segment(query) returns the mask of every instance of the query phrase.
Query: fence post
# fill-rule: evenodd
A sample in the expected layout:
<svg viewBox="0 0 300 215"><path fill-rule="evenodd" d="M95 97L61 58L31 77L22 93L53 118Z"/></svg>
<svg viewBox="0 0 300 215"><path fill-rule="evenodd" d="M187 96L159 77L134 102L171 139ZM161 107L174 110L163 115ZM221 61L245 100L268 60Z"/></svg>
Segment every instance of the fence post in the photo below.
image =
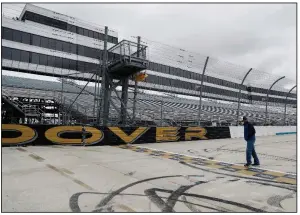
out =
<svg viewBox="0 0 300 215"><path fill-rule="evenodd" d="M204 77L207 65L209 58L210 57L207 57L205 63L203 70L201 79L200 94L199 104L198 111L198 125L199 127L201 123L200 122L201 113L202 99L203 85Z"/></svg>
<svg viewBox="0 0 300 215"><path fill-rule="evenodd" d="M292 87L288 93L287 93L285 101L284 117L284 125L286 125L286 111L287 103L287 99L292 90L296 88L297 85L296 84L293 88Z"/></svg>
<svg viewBox="0 0 300 215"><path fill-rule="evenodd" d="M236 122L238 127L239 122L239 118L240 106L241 90L244 82L247 77L252 70L252 69L251 67L244 77L240 85L239 86L238 102L237 116L237 120Z"/></svg>
<svg viewBox="0 0 300 215"><path fill-rule="evenodd" d="M278 79L272 84L268 90L266 99L266 103L265 118L265 124L264 122L265 126L267 121L268 115L268 110L267 109L268 105L268 101L269 93L272 88L276 83L285 78L285 76L282 77Z"/></svg>
<svg viewBox="0 0 300 215"><path fill-rule="evenodd" d="M160 119L161 117L160 122L160 126L164 125L163 124L163 100L161 100L161 114Z"/></svg>

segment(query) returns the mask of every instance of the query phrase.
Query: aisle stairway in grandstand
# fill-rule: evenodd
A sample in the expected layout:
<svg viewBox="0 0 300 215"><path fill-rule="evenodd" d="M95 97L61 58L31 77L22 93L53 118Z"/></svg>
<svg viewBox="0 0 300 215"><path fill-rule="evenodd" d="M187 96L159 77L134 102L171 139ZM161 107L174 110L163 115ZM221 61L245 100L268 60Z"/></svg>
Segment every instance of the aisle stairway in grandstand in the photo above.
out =
<svg viewBox="0 0 300 215"><path fill-rule="evenodd" d="M1 94L2 100L3 102L9 105L19 113L17 118L22 119L24 118L25 119L30 121L35 120L36 120L40 123L41 123L43 119L44 113L38 106L31 104L25 104L22 102L14 98L13 94L12 94L8 91L2 88L2 96Z"/></svg>
<svg viewBox="0 0 300 215"><path fill-rule="evenodd" d="M156 124L160 125L161 113L163 109L163 123L168 123L175 125L187 121L196 121L198 114L198 105L199 101L183 98L176 98L142 93L137 94L137 119L143 121L152 121ZM61 82L45 81L2 75L2 89L9 94L21 97L42 98L54 99L58 103L67 111L69 106L81 90L79 86L73 86L69 84L64 84L63 103L61 99ZM219 121L229 123L234 123L236 119L237 104L225 104L214 101L203 100L202 107L201 122ZM94 87L87 87L79 97L72 107L72 116L85 122L89 122L93 121L95 117L94 104ZM259 124L264 122L265 110L263 106L255 105L248 106L246 105L241 105L240 115L249 117L253 121ZM283 111L282 107L276 107L269 105L269 116L273 121L282 122L283 118ZM295 110L288 108L287 120L292 124L296 124ZM128 112L130 116L132 115L133 99L133 92L128 93ZM109 118L117 121L119 114L117 110L111 104ZM120 102L117 98L115 93L113 92L111 97L116 106L120 108ZM121 92L117 93L121 96Z"/></svg>

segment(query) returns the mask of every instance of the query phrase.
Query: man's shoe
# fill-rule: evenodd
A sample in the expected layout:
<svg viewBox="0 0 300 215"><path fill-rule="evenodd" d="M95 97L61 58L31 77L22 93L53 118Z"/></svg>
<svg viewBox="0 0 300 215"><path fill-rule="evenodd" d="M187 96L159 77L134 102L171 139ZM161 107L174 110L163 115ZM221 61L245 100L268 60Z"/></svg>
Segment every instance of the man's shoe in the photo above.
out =
<svg viewBox="0 0 300 215"><path fill-rule="evenodd" d="M251 165L254 166L260 166L259 162L258 164L254 163L254 164Z"/></svg>
<svg viewBox="0 0 300 215"><path fill-rule="evenodd" d="M248 167L252 164L245 164L244 167Z"/></svg>

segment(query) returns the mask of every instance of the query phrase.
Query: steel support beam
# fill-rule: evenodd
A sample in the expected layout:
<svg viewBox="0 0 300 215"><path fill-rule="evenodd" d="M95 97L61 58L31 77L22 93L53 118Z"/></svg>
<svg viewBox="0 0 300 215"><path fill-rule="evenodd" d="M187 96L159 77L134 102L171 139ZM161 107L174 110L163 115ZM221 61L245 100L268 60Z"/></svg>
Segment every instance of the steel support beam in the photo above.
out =
<svg viewBox="0 0 300 215"><path fill-rule="evenodd" d="M68 108L66 112L67 112L68 114L71 109L73 105L76 101L77 99L85 89L88 84L90 81L88 81L85 86L84 86L80 92L76 97ZM93 78L95 74L93 74L93 76L89 79L92 79Z"/></svg>
<svg viewBox="0 0 300 215"><path fill-rule="evenodd" d="M204 77L207 65L209 58L210 57L207 57L205 63L202 73L201 81L200 92L199 106L198 111L198 126L202 125L201 124L200 120L201 116L202 99L203 85Z"/></svg>
<svg viewBox="0 0 300 215"><path fill-rule="evenodd" d="M137 89L137 85L138 83L135 79L134 91L133 106L133 122L135 121L136 109L136 105ZM137 57L140 57L140 48L141 38L139 35L137 38Z"/></svg>
<svg viewBox="0 0 300 215"><path fill-rule="evenodd" d="M127 110L128 94L128 85L129 77L125 77L127 78L122 79L122 92L121 101L122 99L121 106L121 115L120 120L121 118L121 124L127 125L126 124L127 114Z"/></svg>
<svg viewBox="0 0 300 215"><path fill-rule="evenodd" d="M103 58L102 73L101 90L101 94L98 111L98 120L97 124L99 124L101 123L100 114L102 115L102 125L105 126L107 125L109 113L109 91L110 93L109 87L109 83L108 78L109 80L107 69L107 50L108 32L108 28L109 27L105 26L104 46Z"/></svg>
<svg viewBox="0 0 300 215"><path fill-rule="evenodd" d="M295 86L291 88L289 92L287 93L286 98L285 106L284 113L284 125L286 125L286 113L287 103L287 99L289 95L293 90L294 89L295 89L297 85L295 85Z"/></svg>
<svg viewBox="0 0 300 215"><path fill-rule="evenodd" d="M276 83L285 78L285 76L282 76L282 77L278 79L272 84L268 90L266 98L266 102L265 117L265 123L264 123L266 126L268 115L268 111L267 106L268 108L268 103L269 93L272 88Z"/></svg>
<svg viewBox="0 0 300 215"><path fill-rule="evenodd" d="M111 87L111 91L114 91L116 95L116 96L119 100L121 103L122 105L122 102L124 106L125 106L122 100L122 98L121 98L116 90L117 85L114 85L112 81L110 80L112 79L108 79L110 86L112 86L114 87ZM133 119L131 118L130 118L129 114L127 111L127 115L130 119L131 120ZM121 82L119 80L119 82L117 84ZM128 110L126 109L125 109L126 111ZM122 83L122 80L121 81Z"/></svg>
<svg viewBox="0 0 300 215"><path fill-rule="evenodd" d="M164 102L165 101L161 100L161 108L160 113L161 111L160 122L160 126L164 125L163 124L163 110Z"/></svg>
<svg viewBox="0 0 300 215"><path fill-rule="evenodd" d="M249 69L249 70L245 75L239 87L238 102L237 116L236 121L238 127L239 123L239 119L240 105L241 92L242 88L243 85L245 80L249 74L252 70L252 68Z"/></svg>

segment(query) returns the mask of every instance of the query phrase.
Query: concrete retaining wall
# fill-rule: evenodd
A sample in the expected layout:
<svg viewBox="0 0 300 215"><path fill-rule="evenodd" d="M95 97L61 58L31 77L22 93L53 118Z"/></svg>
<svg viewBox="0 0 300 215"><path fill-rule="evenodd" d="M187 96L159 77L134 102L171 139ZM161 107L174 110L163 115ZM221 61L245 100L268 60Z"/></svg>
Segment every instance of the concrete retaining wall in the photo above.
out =
<svg viewBox="0 0 300 215"><path fill-rule="evenodd" d="M255 126L256 134L256 136L272 136L279 135L292 134L296 134L297 130L297 127L295 126ZM234 126L233 127L229 127L231 136L231 138L243 138L244 132L244 127L242 126L237 126L239 127Z"/></svg>

